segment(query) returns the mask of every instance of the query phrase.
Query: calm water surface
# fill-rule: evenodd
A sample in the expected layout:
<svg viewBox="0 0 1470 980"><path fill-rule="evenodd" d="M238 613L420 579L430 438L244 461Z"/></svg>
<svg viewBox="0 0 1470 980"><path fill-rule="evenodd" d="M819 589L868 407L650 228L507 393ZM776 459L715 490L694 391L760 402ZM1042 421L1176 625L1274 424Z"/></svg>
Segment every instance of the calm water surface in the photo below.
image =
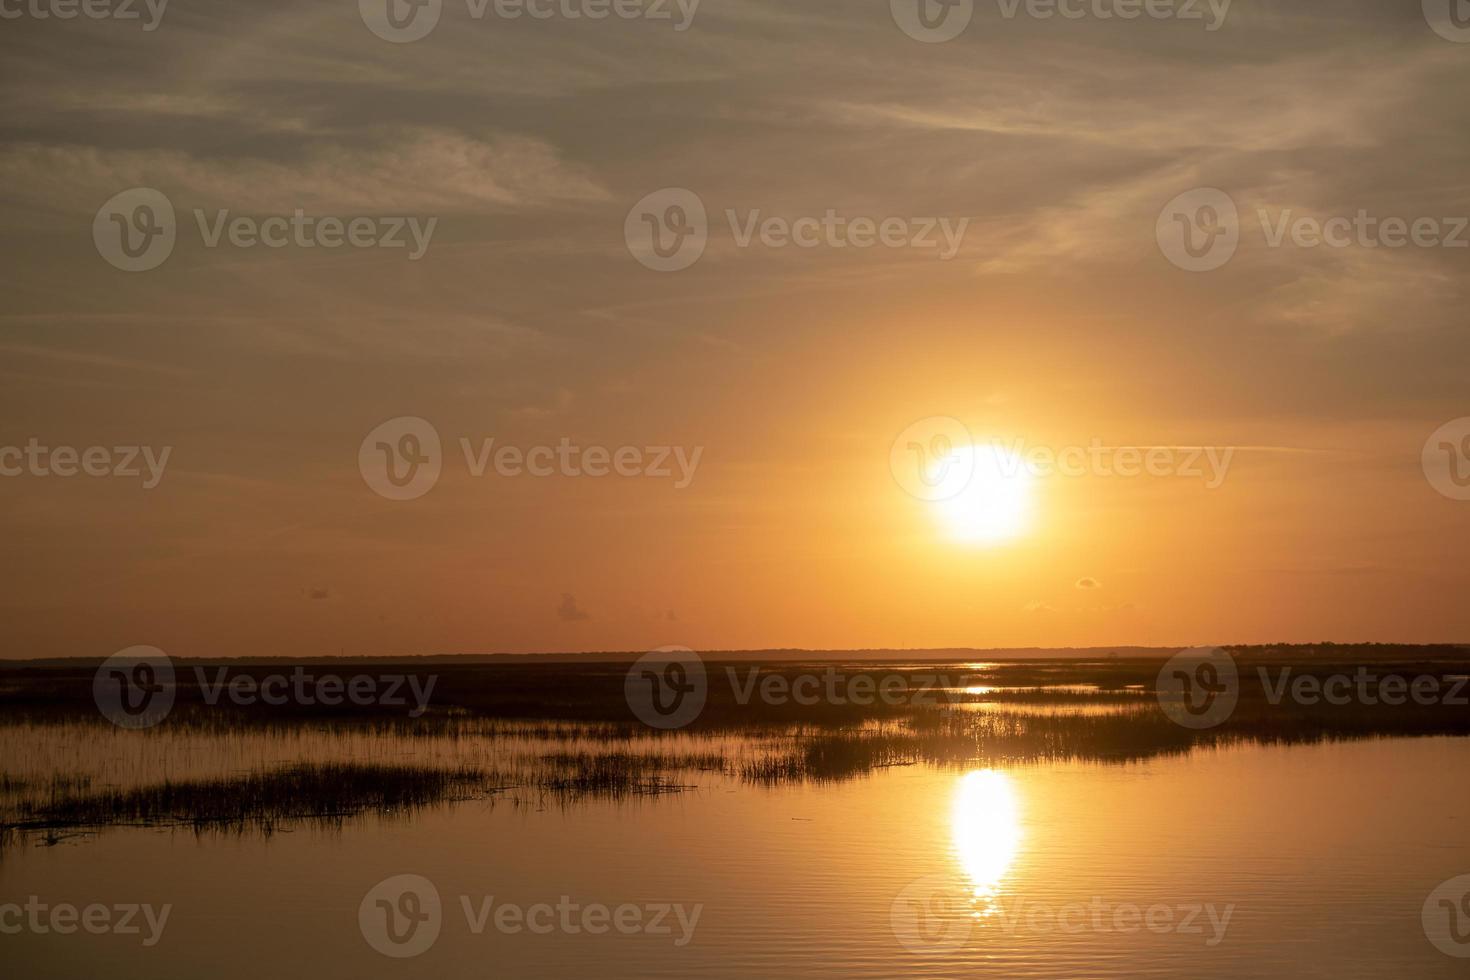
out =
<svg viewBox="0 0 1470 980"><path fill-rule="evenodd" d="M359 821L344 828L234 837L148 829L112 829L82 841L11 847L0 860L0 901L172 905L160 942L147 949L136 936L0 934L7 977L463 977L1220 977L1275 976L1353 978L1464 977L1470 961L1448 957L1425 939L1420 910L1436 884L1470 870L1470 739L1373 740L1301 747L1244 746L1128 765L1063 763L983 770L898 767L840 784L758 788L722 776L693 774L700 788L677 796L557 807L512 798L448 804L401 819ZM689 930L668 913L669 934L500 932L492 921L477 935L466 912L490 905L636 905L647 922L665 903L699 911ZM371 948L358 919L364 897L382 880L405 873L427 878L443 901L437 939L415 958L389 958Z"/></svg>

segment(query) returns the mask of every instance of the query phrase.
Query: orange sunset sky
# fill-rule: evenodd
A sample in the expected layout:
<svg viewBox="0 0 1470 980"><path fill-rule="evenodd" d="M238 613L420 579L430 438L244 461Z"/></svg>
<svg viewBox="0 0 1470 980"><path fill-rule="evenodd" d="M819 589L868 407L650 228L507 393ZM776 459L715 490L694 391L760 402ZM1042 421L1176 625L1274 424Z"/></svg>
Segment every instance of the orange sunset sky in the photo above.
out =
<svg viewBox="0 0 1470 980"><path fill-rule="evenodd" d="M1466 251L1450 248L1272 247L1256 215L1470 215L1462 76L1470 48L1430 32L1416 3L1244 3L1213 33L1196 24L1007 20L983 3L965 36L937 45L905 38L882 3L704 1L687 31L653 23L474 22L452 3L432 37L405 45L374 38L351 4L270 2L247 7L182 2L152 34L103 23L6 23L0 162L3 190L0 445L171 447L162 479L3 476L5 657L99 656L144 643L178 656L692 649L1166 645L1291 641L1466 641L1470 503L1438 492L1420 461L1431 432L1469 413ZM1001 532L973 537L953 510L907 493L891 459L901 432L929 417L956 418L982 445L1238 447L1218 487L1194 477L1031 474ZM428 250L207 247L193 212L288 216L297 207L315 215L436 217ZM966 217L963 245L950 260L924 249L740 246L725 214L795 217ZM458 442L502 446L673 446L702 451L692 478L471 475ZM1222 188L1240 205L1240 249L1222 269L1195 274L1170 263L1155 236L1161 207L1195 187ZM178 212L177 246L158 269L125 273L98 256L91 229L99 207L129 187L158 188ZM630 255L624 222L637 201L662 188L689 188L708 209L708 247L689 269L658 273ZM398 502L375 493L358 466L362 440L386 419L425 418L442 438L442 476L423 497Z"/></svg>

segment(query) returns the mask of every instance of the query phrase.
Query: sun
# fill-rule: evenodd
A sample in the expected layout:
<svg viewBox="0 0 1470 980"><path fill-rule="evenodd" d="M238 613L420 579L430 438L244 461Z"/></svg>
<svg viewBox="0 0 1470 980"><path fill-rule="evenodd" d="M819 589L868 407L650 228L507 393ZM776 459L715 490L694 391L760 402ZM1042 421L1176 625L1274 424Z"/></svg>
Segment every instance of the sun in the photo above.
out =
<svg viewBox="0 0 1470 980"><path fill-rule="evenodd" d="M1014 539L1024 534L1031 526L1034 475L1019 456L996 444L954 446L948 461L957 489L955 493L933 503L940 521L954 540L971 545L993 545Z"/></svg>

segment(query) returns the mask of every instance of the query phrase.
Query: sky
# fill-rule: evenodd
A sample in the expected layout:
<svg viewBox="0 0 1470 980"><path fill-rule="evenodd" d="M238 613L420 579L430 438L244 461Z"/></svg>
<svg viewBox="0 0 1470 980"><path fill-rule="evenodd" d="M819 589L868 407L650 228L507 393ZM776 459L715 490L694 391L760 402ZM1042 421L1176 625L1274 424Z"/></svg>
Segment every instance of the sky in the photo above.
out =
<svg viewBox="0 0 1470 980"><path fill-rule="evenodd" d="M1162 3L1131 20L1128 0L1044 4L915 0L721 0L598 8L598 0L562 0L517 18L514 3L369 1L133 4L138 19L40 16L54 0L1 2L0 449L3 657L100 656L143 643L180 657L691 649L1170 645L1329 641L1444 642L1470 640L1467 261L1470 257L1470 31L1429 0ZM963 472L958 488L934 477L950 462Z"/></svg>

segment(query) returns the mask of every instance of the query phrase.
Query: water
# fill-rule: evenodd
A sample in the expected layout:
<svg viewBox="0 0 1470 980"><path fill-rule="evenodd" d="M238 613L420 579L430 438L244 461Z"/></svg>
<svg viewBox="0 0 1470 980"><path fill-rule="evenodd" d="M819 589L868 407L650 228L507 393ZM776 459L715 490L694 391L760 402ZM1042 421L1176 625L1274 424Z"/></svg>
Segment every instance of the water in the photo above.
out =
<svg viewBox="0 0 1470 980"><path fill-rule="evenodd" d="M1435 948L1421 925L1421 909L1437 884L1470 870L1470 740L1394 739L1288 747L1245 745L1131 764L1059 763L979 770L902 767L835 784L756 787L716 774L691 774L699 788L676 796L556 807L529 796L451 803L407 816L261 835L195 835L188 831L120 827L46 848L31 841L8 849L0 861L0 901L172 906L156 946L132 935L0 933L7 977L426 977L1188 977L1280 976L1386 978L1464 976L1468 964ZM384 908L364 899L379 883L401 874L428 879L442 902L437 938L415 957L385 957L368 943L368 931L394 951ZM550 933L495 928L496 911L508 903L542 926L559 915ZM588 933L580 915L606 906L609 924L620 906L628 932ZM415 911L394 892L387 906L397 914ZM421 744L401 746L404 756L437 750ZM472 928L492 895L482 932Z"/></svg>

